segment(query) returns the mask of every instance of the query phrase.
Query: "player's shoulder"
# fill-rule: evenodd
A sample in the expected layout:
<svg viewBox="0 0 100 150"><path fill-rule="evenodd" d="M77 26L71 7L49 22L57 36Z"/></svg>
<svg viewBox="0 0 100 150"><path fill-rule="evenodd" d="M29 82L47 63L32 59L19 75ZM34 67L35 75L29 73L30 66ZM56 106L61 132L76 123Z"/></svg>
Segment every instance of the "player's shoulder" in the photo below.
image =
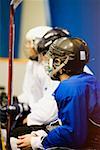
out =
<svg viewBox="0 0 100 150"><path fill-rule="evenodd" d="M95 76L87 73L81 73L83 74L75 75L74 75L69 78L62 81L61 80L60 87L67 88L67 89L72 88L72 89L75 88L85 85L91 83L92 84L96 82L96 80Z"/></svg>

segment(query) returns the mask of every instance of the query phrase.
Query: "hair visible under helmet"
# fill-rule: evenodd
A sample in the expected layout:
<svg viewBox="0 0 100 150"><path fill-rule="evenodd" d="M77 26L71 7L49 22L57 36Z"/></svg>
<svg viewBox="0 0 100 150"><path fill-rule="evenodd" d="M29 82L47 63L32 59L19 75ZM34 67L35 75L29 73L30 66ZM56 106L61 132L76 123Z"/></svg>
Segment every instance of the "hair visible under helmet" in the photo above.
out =
<svg viewBox="0 0 100 150"><path fill-rule="evenodd" d="M61 38L55 41L54 42L50 47L50 48L47 54L49 55L49 57L53 59L53 65L52 76L55 76L55 73L57 77L58 75L59 77L60 73L59 71L62 69L62 74L65 73L71 76L71 75L78 74L82 73L83 72L83 68L86 63L88 62L89 58L89 49L86 43L82 39L78 38L70 38L72 37L68 38L65 37Z"/></svg>

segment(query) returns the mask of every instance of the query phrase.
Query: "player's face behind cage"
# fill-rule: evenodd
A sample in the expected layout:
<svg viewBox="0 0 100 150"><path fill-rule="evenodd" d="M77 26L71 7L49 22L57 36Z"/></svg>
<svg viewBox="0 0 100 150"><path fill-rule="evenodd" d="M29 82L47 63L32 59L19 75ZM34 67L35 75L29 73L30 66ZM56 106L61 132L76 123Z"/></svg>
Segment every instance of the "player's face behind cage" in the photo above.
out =
<svg viewBox="0 0 100 150"><path fill-rule="evenodd" d="M70 75L79 74L83 72L83 68L86 63L88 62L89 58L89 50L87 44L82 40L78 38L68 38L64 37L59 39L54 42L53 43L50 47L48 53L47 51L48 61L48 70L49 74L53 77L57 75L59 76L60 74L64 73ZM51 61L52 63L52 64L50 63ZM52 58L52 62L51 60Z"/></svg>
<svg viewBox="0 0 100 150"><path fill-rule="evenodd" d="M38 53L33 46L33 41L32 40L28 41L30 40L26 40L25 45L25 50L24 51L27 58L34 57L35 58L38 54Z"/></svg>

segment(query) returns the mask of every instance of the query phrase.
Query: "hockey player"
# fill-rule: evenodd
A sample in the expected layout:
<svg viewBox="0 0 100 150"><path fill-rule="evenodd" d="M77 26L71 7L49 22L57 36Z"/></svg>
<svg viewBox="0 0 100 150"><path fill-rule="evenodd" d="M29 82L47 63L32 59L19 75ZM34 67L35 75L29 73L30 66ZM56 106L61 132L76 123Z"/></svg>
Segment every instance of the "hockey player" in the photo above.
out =
<svg viewBox="0 0 100 150"><path fill-rule="evenodd" d="M54 147L60 147L58 148L59 150L61 146L64 149L68 148L77 149L83 149L87 148L92 149L100 149L100 86L95 77L96 76L83 72L84 65L88 63L89 59L89 50L87 44L82 40L78 38L64 38L64 37L57 40L50 46L50 51L49 49L48 53L50 60L49 72L51 77L55 79L59 79L61 82L53 94L57 103L58 109L59 110L58 114L59 118L61 121L61 125L58 127L49 132L48 135L42 130L32 132L31 135L26 135L19 137L18 146L19 147L26 147L30 145L33 149L38 148L46 149ZM26 146L25 144L25 140L27 139Z"/></svg>
<svg viewBox="0 0 100 150"><path fill-rule="evenodd" d="M61 28L56 28L52 29L51 27L45 26L41 26L31 29L26 35L26 45L28 57L29 57L29 61L27 65L25 76L23 88L23 93L18 97L18 101L21 103L24 103L29 105L31 109L31 113L32 112L35 112L35 108L36 109L38 109L37 106L37 103L39 107L39 103L40 99L45 99L44 96L48 95L47 92L50 95L58 85L60 83L52 81L49 77L45 72L44 67L46 67L47 64L43 64L43 61L44 55L47 51L49 47L49 46L55 39L66 36L66 37L69 36L69 32L67 30L59 29ZM41 120L42 120L41 118L39 123L39 118L36 119L35 117L38 116L37 112L36 110L36 116L35 113L34 114L34 115L30 113L27 118L27 125L29 126L34 124L39 125L43 124L42 123ZM55 118L53 114L52 114L50 110L51 117L52 116ZM54 114L57 112L53 112ZM54 107L56 107L55 104ZM51 118L50 122L52 120ZM50 118L49 114L48 115ZM36 105L34 105L35 103ZM33 119L33 123L32 121ZM40 117L40 114L39 115Z"/></svg>
<svg viewBox="0 0 100 150"><path fill-rule="evenodd" d="M11 145L12 149L16 150L16 144L14 144L14 142L18 136L28 133L30 133L32 130L45 129L45 125L57 119L58 117L58 111L56 101L55 103L54 98L51 93L55 90L59 83L58 81L52 81L46 73L44 69L45 68L47 64L43 64L44 55L47 51L51 43L58 38L62 37L66 37L69 36L69 32L67 30L59 29L61 28L56 28L52 29L51 27L43 26L41 27L37 27L30 30L26 35L26 42L27 54L30 60L29 61L27 65L24 82L23 88L23 92L18 98L19 103L17 107L15 105L17 113L19 114L19 111L25 110L25 109L30 107L30 112L24 120L23 123L24 125L20 127L14 129L11 133L11 137L15 137L16 138L11 138ZM25 107L27 106L25 105L26 103L29 107Z"/></svg>

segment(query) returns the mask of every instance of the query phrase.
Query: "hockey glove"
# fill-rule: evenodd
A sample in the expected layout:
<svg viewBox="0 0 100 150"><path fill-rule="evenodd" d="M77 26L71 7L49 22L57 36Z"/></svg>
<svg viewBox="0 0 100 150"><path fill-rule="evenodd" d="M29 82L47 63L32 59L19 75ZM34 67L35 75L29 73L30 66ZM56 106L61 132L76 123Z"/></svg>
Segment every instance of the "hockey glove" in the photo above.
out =
<svg viewBox="0 0 100 150"><path fill-rule="evenodd" d="M7 109L8 114L14 115L12 114L16 115L15 116L19 114L23 114L27 113L27 115L30 111L30 107L26 104L22 103L16 103L16 104L8 106Z"/></svg>

